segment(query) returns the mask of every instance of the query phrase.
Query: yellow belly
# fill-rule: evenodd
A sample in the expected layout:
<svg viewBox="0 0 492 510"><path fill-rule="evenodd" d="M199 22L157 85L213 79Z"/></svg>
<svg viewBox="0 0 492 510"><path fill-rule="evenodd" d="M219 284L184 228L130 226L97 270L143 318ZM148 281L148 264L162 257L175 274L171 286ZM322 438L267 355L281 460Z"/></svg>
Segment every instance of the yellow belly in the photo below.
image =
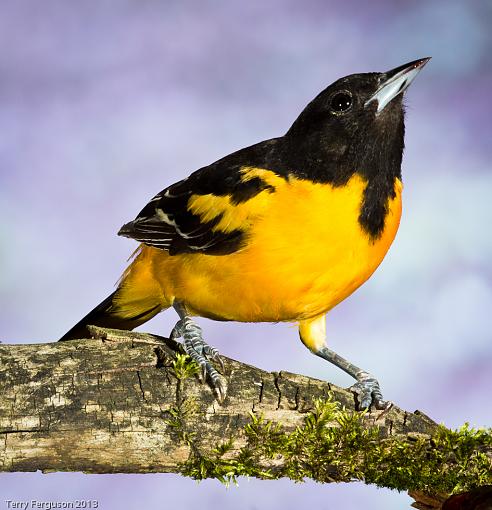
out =
<svg viewBox="0 0 492 510"><path fill-rule="evenodd" d="M227 320L254 322L300 321L325 313L349 295L371 276L384 257L395 236L401 216L401 181L395 181L395 198L389 201L384 231L377 240L373 240L361 229L358 219L366 182L356 174L347 185L339 187L292 178L287 181L275 177L275 192L261 195L261 213L250 224L248 241L243 249L229 255L186 254L170 256L165 251L143 246L127 277L127 288L139 294L158 293L163 308L171 305L175 299L185 302L190 312L196 315ZM145 268L145 277L139 272L138 267Z"/></svg>

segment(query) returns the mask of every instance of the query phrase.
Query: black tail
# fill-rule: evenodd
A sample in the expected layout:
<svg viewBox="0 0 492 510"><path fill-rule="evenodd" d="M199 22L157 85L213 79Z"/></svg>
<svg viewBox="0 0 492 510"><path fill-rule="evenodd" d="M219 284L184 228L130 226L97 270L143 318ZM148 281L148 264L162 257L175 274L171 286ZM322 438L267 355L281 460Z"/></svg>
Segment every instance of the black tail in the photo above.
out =
<svg viewBox="0 0 492 510"><path fill-rule="evenodd" d="M131 330L144 323L158 313L162 307L158 305L139 314L132 317L122 317L117 315L114 305L113 300L116 294L121 289L117 289L90 312L66 333L59 341L63 341L75 339L89 338L90 336L87 326L92 325L108 328Z"/></svg>
<svg viewBox="0 0 492 510"><path fill-rule="evenodd" d="M59 341L64 341L73 339L86 338L90 336L86 326L89 325L94 325L104 327L117 327L112 325L113 321L113 318L110 313L112 307L113 299L117 291L115 291L105 299L67 332Z"/></svg>

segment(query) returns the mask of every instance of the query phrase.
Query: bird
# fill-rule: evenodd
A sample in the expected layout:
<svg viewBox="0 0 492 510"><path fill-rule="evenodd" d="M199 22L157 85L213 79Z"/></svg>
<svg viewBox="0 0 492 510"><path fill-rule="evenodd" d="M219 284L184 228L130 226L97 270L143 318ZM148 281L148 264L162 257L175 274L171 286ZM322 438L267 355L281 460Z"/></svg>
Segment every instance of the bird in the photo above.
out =
<svg viewBox="0 0 492 510"><path fill-rule="evenodd" d="M402 207L402 186L401 167L404 144L404 93L431 57L426 57L399 66L389 71L352 74L339 79L327 87L307 105L284 135L243 148L199 169L155 195L134 219L121 227L117 234L140 242L114 291L62 337L60 341L87 338L87 325L132 330L166 309L174 308L179 318L170 335L173 339L181 338L184 351L201 367L203 379L208 381L218 401L223 402L227 396L227 382L218 350L205 342L203 332L195 318L203 317L219 321L297 323L301 342L313 353L347 372L355 381L351 387L358 409L387 409L390 403L384 400L379 382L370 372L358 367L328 347L326 329L326 314L368 280L383 260L398 231Z"/></svg>

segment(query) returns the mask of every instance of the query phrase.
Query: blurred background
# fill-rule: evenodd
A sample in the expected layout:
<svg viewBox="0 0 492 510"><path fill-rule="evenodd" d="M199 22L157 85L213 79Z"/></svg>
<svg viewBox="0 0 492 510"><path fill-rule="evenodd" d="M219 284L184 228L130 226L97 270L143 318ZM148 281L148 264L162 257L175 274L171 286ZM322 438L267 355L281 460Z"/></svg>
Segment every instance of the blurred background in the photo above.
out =
<svg viewBox="0 0 492 510"><path fill-rule="evenodd" d="M380 2L311 0L258 2L121 0L117 1L0 1L0 339L9 343L54 341L111 291L136 243L115 235L121 225L133 218L152 196L171 183L237 149L284 133L305 105L327 85L342 76L357 72L384 71L419 57L434 57L407 92L406 150L403 163L404 209L400 232L384 262L371 280L328 315L330 347L379 377L385 396L405 409L418 409L453 428L468 420L473 426L491 426L492 348L492 100L492 3L454 0ZM99 499L101 510L117 508L284 509L303 507L358 509L409 508L409 496L360 484L324 486L308 482L240 480L239 486L227 489L215 481L196 482L173 475L18 474L0 474L0 508L6 508L5 499ZM207 339L224 354L269 370L288 370L350 386L351 378L312 355L299 342L296 329L288 325L217 323L201 320ZM145 325L145 330L167 335L177 317L171 310Z"/></svg>

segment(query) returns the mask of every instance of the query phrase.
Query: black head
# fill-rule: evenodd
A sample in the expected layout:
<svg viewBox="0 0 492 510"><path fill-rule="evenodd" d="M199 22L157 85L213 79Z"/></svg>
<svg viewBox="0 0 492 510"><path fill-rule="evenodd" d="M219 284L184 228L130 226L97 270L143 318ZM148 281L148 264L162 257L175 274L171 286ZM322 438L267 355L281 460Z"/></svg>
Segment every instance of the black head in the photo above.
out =
<svg viewBox="0 0 492 510"><path fill-rule="evenodd" d="M356 171L368 178L376 174L399 177L404 143L404 110L402 101L403 93L430 58L424 58L404 65L385 73L368 73L351 75L340 79L321 92L303 111L286 134L285 138L298 148L298 154L303 154L303 161L297 161L298 168L302 168L313 179L323 181L329 181L335 184L344 184Z"/></svg>

